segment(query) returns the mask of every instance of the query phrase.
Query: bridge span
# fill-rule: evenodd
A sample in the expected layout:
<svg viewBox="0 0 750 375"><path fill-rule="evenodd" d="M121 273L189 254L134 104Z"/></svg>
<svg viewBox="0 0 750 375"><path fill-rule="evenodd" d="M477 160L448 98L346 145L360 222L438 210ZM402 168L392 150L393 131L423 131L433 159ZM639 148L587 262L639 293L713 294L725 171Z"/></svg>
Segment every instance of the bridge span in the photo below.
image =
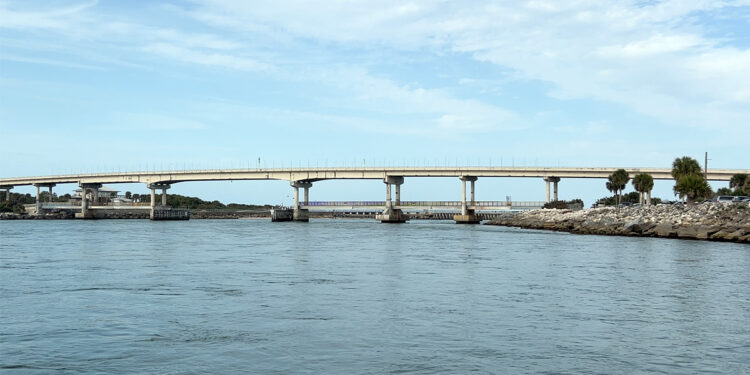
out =
<svg viewBox="0 0 750 375"><path fill-rule="evenodd" d="M39 199L40 188L48 188L51 193L55 184L74 183L82 188L81 217L87 217L89 197L96 197L102 184L130 183L145 183L151 191L151 206L152 216L157 203L155 199L156 190L162 190L162 206L166 206L166 191L175 183L195 181L271 180L288 180L294 190L294 219L301 221L307 221L307 210L302 207L309 203L309 190L315 181L345 179L380 179L386 184L385 209L379 219L384 222L403 222L400 205L400 189L405 177L458 177L462 182L461 214L456 216L456 222L477 222L473 211L475 183L479 177L517 177L542 178L546 184L546 202L558 199L558 184L562 178L606 178L618 168L550 167L500 167L456 166L451 167L371 167L259 168L237 169L116 172L8 178L0 178L0 190L6 190L6 200L11 189L17 186L32 185L37 187L37 206L41 209ZM732 169L709 169L705 175L708 180L729 181L734 174L741 173L750 174L750 170ZM631 176L640 173L648 173L655 179L672 179L670 168L624 168ZM470 182L470 199L468 199L466 182ZM395 202L391 197L391 187L395 187ZM299 197L299 188L304 189L304 200Z"/></svg>

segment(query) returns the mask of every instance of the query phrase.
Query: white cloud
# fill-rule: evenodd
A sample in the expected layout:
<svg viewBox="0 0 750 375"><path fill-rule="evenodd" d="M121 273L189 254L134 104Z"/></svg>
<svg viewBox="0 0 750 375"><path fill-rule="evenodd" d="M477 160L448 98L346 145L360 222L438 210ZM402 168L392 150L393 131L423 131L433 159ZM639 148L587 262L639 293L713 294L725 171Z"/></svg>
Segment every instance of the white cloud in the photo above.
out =
<svg viewBox="0 0 750 375"><path fill-rule="evenodd" d="M92 65L86 64L81 64L57 60L42 58L38 58L19 56L14 55L2 54L0 56L0 60L28 63L58 66L69 68L92 70L104 70L104 68L99 66Z"/></svg>
<svg viewBox="0 0 750 375"><path fill-rule="evenodd" d="M731 40L714 40L704 34L706 29L696 14L747 5L748 1L691 1L667 0L644 4L635 0L615 3L587 0L568 2L538 0L522 2L476 2L456 4L437 1L425 1L413 4L385 0L372 2L333 1L322 4L302 0L286 2L272 7L260 7L244 1L226 0L206 0L194 12L206 20L223 20L216 26L229 27L244 24L293 35L300 39L359 47L376 46L419 50L428 53L469 53L477 59L509 68L519 77L536 79L552 83L554 96L560 98L586 98L607 101L627 106L636 111L669 123L710 128L745 129L745 124L734 123L735 119L750 117L748 50L730 46ZM737 34L747 34L747 28Z"/></svg>
<svg viewBox="0 0 750 375"><path fill-rule="evenodd" d="M388 56L398 58L401 51L416 51L440 63L441 56L457 54L501 66L517 79L534 79L550 84L549 95L559 99L590 99L611 102L668 123L715 129L748 131L743 119L750 119L750 50L732 45L730 40L709 37L697 14L748 5L749 1L681 0L603 2L596 0L565 2L549 0L453 3L436 0L405 2L392 0L311 2L306 0L293 0L266 6L240 0L196 0L186 7L164 6L165 16L179 17L190 16L209 27L202 32L188 31L182 23L154 20L158 26L149 25L145 16L141 24L101 14L95 3L82 3L51 10L11 10L9 4L0 2L0 29L50 29L55 35L73 40L67 50L84 50L88 44L116 49L117 53L132 62L152 61L154 57L192 64L274 75L273 79L312 82L333 86L349 95L337 105L385 114L404 114L428 117L435 129L482 131L523 128L526 124L501 103L488 103L461 97L446 90L425 88L417 83L405 84L392 77L379 77L369 68L345 68L357 65L344 57L372 50L388 50ZM86 67L100 64L25 56L31 62ZM380 61L366 61L364 65L377 67ZM21 58L15 53L6 58ZM747 28L735 34L747 34Z"/></svg>
<svg viewBox="0 0 750 375"><path fill-rule="evenodd" d="M143 47L144 51L157 55L180 61L204 65L216 66L240 70L255 71L264 70L270 68L265 64L257 61L251 58L222 53L198 50L165 43L152 43Z"/></svg>
<svg viewBox="0 0 750 375"><path fill-rule="evenodd" d="M63 29L70 28L74 20L78 18L84 11L96 5L97 1L92 1L74 4L70 6L51 9L28 11L16 11L8 8L7 2L0 2L0 19L3 20L0 24L0 29L4 28L9 29Z"/></svg>

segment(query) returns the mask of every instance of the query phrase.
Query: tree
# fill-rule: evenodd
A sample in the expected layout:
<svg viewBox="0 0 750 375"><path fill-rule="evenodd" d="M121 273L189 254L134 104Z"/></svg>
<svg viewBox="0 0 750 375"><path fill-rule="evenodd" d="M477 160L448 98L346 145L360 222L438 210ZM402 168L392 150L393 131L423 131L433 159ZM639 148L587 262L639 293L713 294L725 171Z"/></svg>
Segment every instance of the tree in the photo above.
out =
<svg viewBox="0 0 750 375"><path fill-rule="evenodd" d="M721 187L723 188L719 188L716 192L717 195L733 195L734 193L731 189L726 187Z"/></svg>
<svg viewBox="0 0 750 375"><path fill-rule="evenodd" d="M687 156L683 156L682 158L676 158L673 163L673 168L671 173L673 177L676 181L680 179L680 177L696 174L700 175L703 172L697 160L694 159Z"/></svg>
<svg viewBox="0 0 750 375"><path fill-rule="evenodd" d="M682 199L687 198L690 203L691 198L685 192L689 192L693 193L693 201L695 198L695 194L704 191L703 184L711 191L702 173L702 170L697 160L686 156L674 159L672 171L671 173L676 182L676 183L672 190ZM702 184L697 180L703 179ZM689 180L685 178L690 177ZM686 180L681 182L684 178Z"/></svg>
<svg viewBox="0 0 750 375"><path fill-rule="evenodd" d="M640 173L633 177L632 183L634 188L639 194L639 203L642 204L644 203L644 194L648 194L647 204L650 204L650 194L652 189L654 185L654 181L652 176L646 173Z"/></svg>
<svg viewBox="0 0 750 375"><path fill-rule="evenodd" d="M743 190L746 195L750 195L750 178L747 178L745 182L743 188Z"/></svg>
<svg viewBox="0 0 750 375"><path fill-rule="evenodd" d="M125 198L130 199L132 198L132 193L130 191L126 191L125 194Z"/></svg>
<svg viewBox="0 0 750 375"><path fill-rule="evenodd" d="M694 203L697 199L706 199L711 197L713 193L705 178L699 174L691 174L680 177L673 189L675 193L687 198L687 202L690 204Z"/></svg>
<svg viewBox="0 0 750 375"><path fill-rule="evenodd" d="M747 193L745 186L748 179L748 174L739 173L732 176L729 182L729 187L735 190L735 192L743 193ZM740 195L742 194L737 194Z"/></svg>
<svg viewBox="0 0 750 375"><path fill-rule="evenodd" d="M625 188L627 184L630 179L629 174L623 169L618 169L609 176L606 185L607 189L612 192L616 194L617 198L617 204L620 205L620 196Z"/></svg>

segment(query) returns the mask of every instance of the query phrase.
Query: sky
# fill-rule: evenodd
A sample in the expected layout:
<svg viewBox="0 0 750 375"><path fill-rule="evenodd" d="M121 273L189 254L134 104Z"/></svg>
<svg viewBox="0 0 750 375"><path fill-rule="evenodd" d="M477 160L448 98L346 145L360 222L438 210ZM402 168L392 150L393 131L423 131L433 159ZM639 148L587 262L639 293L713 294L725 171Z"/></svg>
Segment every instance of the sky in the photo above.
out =
<svg viewBox="0 0 750 375"><path fill-rule="evenodd" d="M106 171L307 166L458 165L621 167L670 167L675 157L690 156L702 162L708 151L710 168L750 168L750 1L544 0L518 1L300 1L268 2L237 0L149 1L0 1L0 177L10 177ZM286 181L176 183L169 192L239 203L290 203L292 190ZM543 180L496 178L477 181L477 200L544 200L545 186ZM382 181L319 181L311 190L311 200L373 200L385 198ZM459 179L407 179L401 193L404 200L460 200ZM608 194L603 180L565 179L560 183L560 199L582 198L587 205ZM657 181L653 196L674 200L671 181ZM122 185L110 187L145 193L145 185ZM59 194L74 190L72 185L57 187ZM33 188L18 188L17 192L33 192Z"/></svg>

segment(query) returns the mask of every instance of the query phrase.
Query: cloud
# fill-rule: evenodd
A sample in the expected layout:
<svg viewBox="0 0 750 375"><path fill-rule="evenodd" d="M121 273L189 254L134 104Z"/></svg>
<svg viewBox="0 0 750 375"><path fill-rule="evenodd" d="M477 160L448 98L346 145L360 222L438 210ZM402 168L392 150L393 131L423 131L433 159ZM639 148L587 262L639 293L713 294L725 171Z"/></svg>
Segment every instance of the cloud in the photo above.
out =
<svg viewBox="0 0 750 375"><path fill-rule="evenodd" d="M95 50L109 56L122 56L123 63L142 64L157 59L267 75L276 81L318 84L336 88L346 97L316 98L320 103L384 115L413 115L437 129L473 132L524 128L528 126L509 105L477 99L478 95L463 97L447 88L430 87L381 73L391 66L410 63L404 55L412 52L439 65L445 57L462 56L503 68L504 77L490 77L480 74L485 82L455 79L457 85L480 87L481 93L494 92L510 80L542 82L551 97L559 100L584 99L612 103L672 125L747 132L743 119L750 118L750 51L741 45L733 45L732 33L713 36L707 17L719 11L724 19L731 11L750 5L749 1L681 0L604 2L592 0L569 2L538 0L515 2L479 1L461 4L434 0L412 2L381 0L363 2L336 0L322 3L303 0L293 0L266 6L239 0L196 0L186 5L163 5L135 22L88 2L53 8L17 10L0 1L0 28L18 30L47 30L76 56L22 56L18 53L7 53L7 59L26 59L30 62L85 68L117 63L97 60L85 50ZM377 61L367 54L374 50L389 61ZM747 35L740 25L735 35ZM405 124L414 118L403 118Z"/></svg>
<svg viewBox="0 0 750 375"><path fill-rule="evenodd" d="M550 95L559 99L595 99L623 105L637 112L671 124L730 130L745 129L735 120L750 117L748 49L731 45L731 36L714 39L709 34L710 25L703 25L699 16L746 6L748 1L686 1L669 0L644 3L639 1L605 2L590 0L567 2L539 0L520 2L497 2L481 1L457 4L434 1L407 3L396 1L357 2L333 1L320 4L301 0L288 2L272 7L259 7L243 1L229 0L199 0L192 14L201 14L200 19L214 26L227 27L250 24L254 30L274 30L304 40L361 48L382 47L439 55L449 53L468 54L477 60L508 68L519 79L533 79L553 84ZM747 29L738 31L741 36L748 33Z"/></svg>
<svg viewBox="0 0 750 375"><path fill-rule="evenodd" d="M440 130L454 132L488 132L521 128L525 126L521 119L512 111L476 100L457 97L448 91L439 89L428 89L418 86L401 85L391 79L375 76L371 73L362 69L350 68L331 71L322 71L306 75L307 79L317 80L324 84L332 85L343 92L343 98L337 98L335 103L327 103L345 109L357 109L363 112L377 113L389 116L402 127L415 127L415 123L422 124L424 130Z"/></svg>
<svg viewBox="0 0 750 375"><path fill-rule="evenodd" d="M98 66L86 64L81 64L57 60L52 59L28 57L3 54L0 56L0 60L12 61L17 62L48 65L70 68L90 70L105 70L105 68Z"/></svg>
<svg viewBox="0 0 750 375"><path fill-rule="evenodd" d="M221 53L203 51L165 43L152 43L143 47L144 51L164 57L180 61L204 65L216 66L233 69L252 71L259 71L269 69L268 65L257 61L251 58Z"/></svg>
<svg viewBox="0 0 750 375"><path fill-rule="evenodd" d="M76 19L85 11L95 6L97 2L93 1L78 3L70 6L51 9L23 11L12 10L8 8L7 3L3 1L0 4L0 17L3 21L0 24L0 29L69 29Z"/></svg>

